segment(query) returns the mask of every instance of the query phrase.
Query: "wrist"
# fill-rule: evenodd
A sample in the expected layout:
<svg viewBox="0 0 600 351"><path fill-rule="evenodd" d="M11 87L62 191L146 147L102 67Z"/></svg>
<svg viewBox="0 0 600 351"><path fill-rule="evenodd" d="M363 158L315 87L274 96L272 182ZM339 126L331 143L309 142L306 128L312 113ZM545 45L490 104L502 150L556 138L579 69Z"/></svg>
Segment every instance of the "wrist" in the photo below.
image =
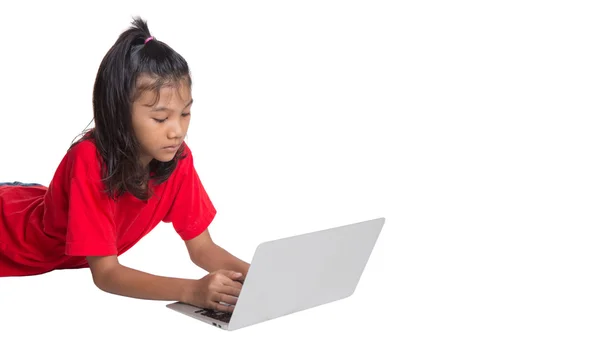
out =
<svg viewBox="0 0 600 351"><path fill-rule="evenodd" d="M182 282L180 289L179 298L179 302L182 302L190 305L193 297L193 287L192 287L194 280L191 280L187 279Z"/></svg>

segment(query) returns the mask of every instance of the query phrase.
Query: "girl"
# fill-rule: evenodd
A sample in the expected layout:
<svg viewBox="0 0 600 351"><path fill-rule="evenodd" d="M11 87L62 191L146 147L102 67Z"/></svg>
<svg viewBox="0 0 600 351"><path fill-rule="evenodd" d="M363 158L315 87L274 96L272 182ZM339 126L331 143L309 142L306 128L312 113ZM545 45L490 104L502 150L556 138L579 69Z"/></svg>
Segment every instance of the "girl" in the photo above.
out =
<svg viewBox="0 0 600 351"><path fill-rule="evenodd" d="M103 291L134 298L177 301L225 312L232 312L250 265L234 256L212 242L208 229L216 212L194 168L192 153L184 141L190 121L192 100L190 74L186 60L167 45L151 35L146 22L138 17L133 20L131 27L122 33L103 59L97 73L93 93L94 126L69 148L59 165L48 188L36 183L0 183L0 277L37 275L59 269L90 268L94 284ZM210 273L201 279L193 280L156 276L120 265L118 258L154 228L160 221L171 223L185 244L192 262Z"/></svg>

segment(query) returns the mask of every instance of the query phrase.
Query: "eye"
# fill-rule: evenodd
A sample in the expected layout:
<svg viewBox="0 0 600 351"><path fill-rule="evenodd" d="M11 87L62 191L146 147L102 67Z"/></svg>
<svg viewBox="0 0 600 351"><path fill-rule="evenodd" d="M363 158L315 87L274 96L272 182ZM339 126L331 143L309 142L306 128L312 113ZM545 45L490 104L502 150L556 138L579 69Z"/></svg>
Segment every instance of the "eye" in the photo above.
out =
<svg viewBox="0 0 600 351"><path fill-rule="evenodd" d="M156 122L160 123L164 123L167 119L168 118L163 119L159 119L153 118Z"/></svg>
<svg viewBox="0 0 600 351"><path fill-rule="evenodd" d="M183 113L182 115L183 117L187 117L190 116L190 113Z"/></svg>

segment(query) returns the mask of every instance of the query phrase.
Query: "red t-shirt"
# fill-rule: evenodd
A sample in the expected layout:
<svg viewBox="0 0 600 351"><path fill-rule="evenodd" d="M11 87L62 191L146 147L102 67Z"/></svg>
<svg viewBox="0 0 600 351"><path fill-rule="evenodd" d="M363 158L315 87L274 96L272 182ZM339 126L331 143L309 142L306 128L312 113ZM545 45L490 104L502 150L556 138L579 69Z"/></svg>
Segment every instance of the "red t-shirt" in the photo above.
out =
<svg viewBox="0 0 600 351"><path fill-rule="evenodd" d="M42 273L57 269L88 267L85 256L122 255L161 222L172 223L174 230L184 240L189 240L202 233L214 219L216 211L195 170L191 150L183 143L185 158L181 159L168 180L157 186L152 187L154 194L148 201L142 201L128 193L113 201L103 192L105 188L101 180L101 169L94 142L86 139L70 149L61 161L49 186L0 186L0 275L25 275Z"/></svg>

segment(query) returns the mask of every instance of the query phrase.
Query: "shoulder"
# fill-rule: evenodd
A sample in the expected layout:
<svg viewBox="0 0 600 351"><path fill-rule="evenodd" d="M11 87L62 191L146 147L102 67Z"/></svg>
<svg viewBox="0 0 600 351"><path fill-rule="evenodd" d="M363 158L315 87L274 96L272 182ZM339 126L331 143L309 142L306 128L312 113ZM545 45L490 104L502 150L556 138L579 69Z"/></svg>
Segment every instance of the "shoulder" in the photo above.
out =
<svg viewBox="0 0 600 351"><path fill-rule="evenodd" d="M73 144L67 152L65 157L66 165L71 171L72 176L86 174L95 178L100 176L101 160L96 145L92 139L87 139L81 140Z"/></svg>
<svg viewBox="0 0 600 351"><path fill-rule="evenodd" d="M51 193L60 194L68 194L74 187L80 189L103 189L100 158L97 154L96 144L92 140L85 139L77 141L70 146L65 153L53 176L50 186Z"/></svg>
<svg viewBox="0 0 600 351"><path fill-rule="evenodd" d="M96 146L93 140L89 139L83 139L85 140L80 140L76 142L71 146L67 152L67 157L72 158L87 158L92 157L96 158L97 150Z"/></svg>

